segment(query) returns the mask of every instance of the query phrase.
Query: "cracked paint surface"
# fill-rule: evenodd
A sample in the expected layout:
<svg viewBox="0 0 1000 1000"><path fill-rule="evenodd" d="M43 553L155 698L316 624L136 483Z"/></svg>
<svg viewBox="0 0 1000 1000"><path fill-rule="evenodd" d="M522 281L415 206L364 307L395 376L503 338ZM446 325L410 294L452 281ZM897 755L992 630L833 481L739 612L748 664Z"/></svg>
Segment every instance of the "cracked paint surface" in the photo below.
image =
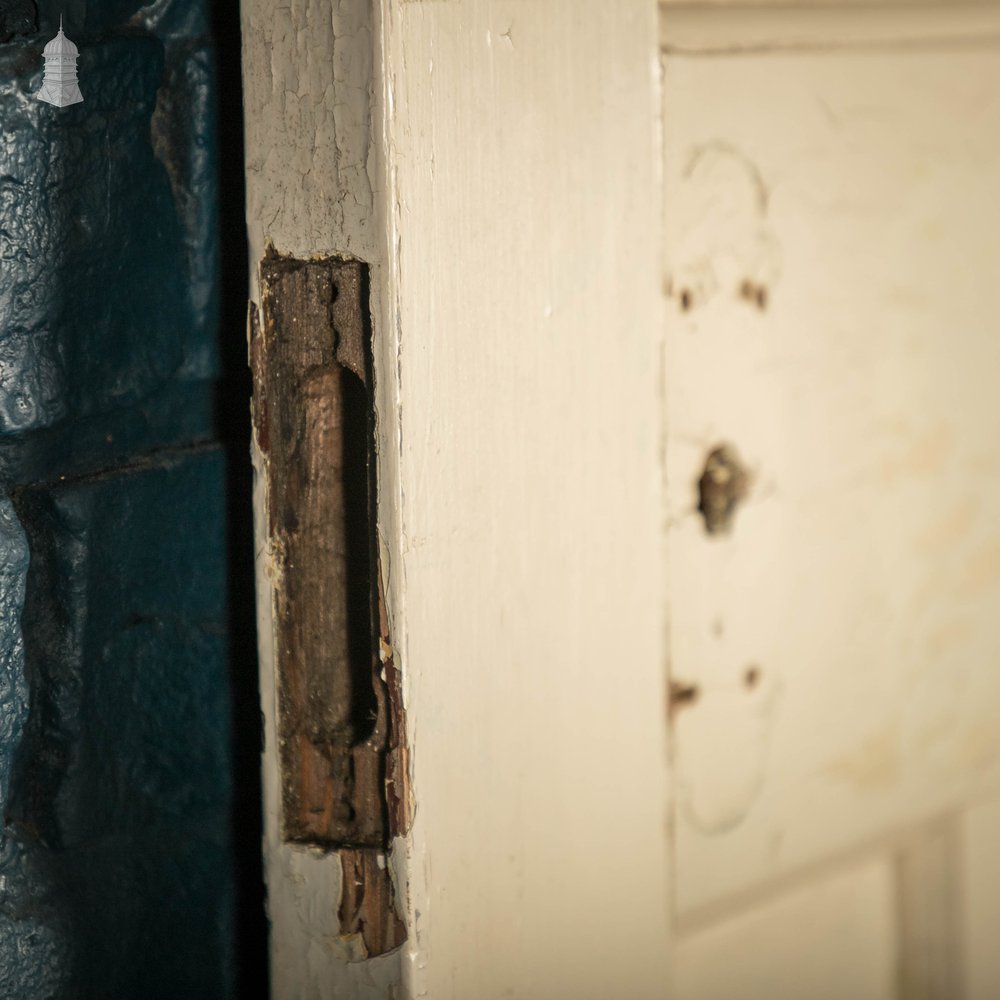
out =
<svg viewBox="0 0 1000 1000"><path fill-rule="evenodd" d="M246 106L260 110L247 119L247 169L254 181L248 185L248 216L260 222L264 239L273 238L278 251L295 256L336 253L371 260L375 243L372 184L369 172L370 142L370 108L374 51L371 4L355 2L322 3L311 0L298 0L286 5L257 4L250 8L244 22L250 50L261 54L245 77Z"/></svg>
<svg viewBox="0 0 1000 1000"><path fill-rule="evenodd" d="M304 259L334 256L357 258L372 265L372 311L376 342L376 409L379 438L379 505L387 520L394 515L393 490L386 488L387 456L396 451L391 423L381 419L394 380L382 376L395 324L381 312L378 300L379 268L386 255L375 209L381 151L373 136L373 105L382 100L373 78L379 47L379 5L363 0L296 0L279 6L266 0L247 0L242 4L247 165L247 212L250 261L260 261L270 244L281 254ZM276 754L273 620L270 613L270 583L276 568L263 543L266 508L263 486L266 462L259 430L253 458L257 472L254 504L258 535L258 627L266 750L264 760L265 853L271 926L272 989L275 995L317 1000L337 991L360 998L382 998L400 989L400 951L358 962L357 941L344 937L336 915L343 902L341 860L336 852L324 854L280 841L280 782ZM404 845L401 838L387 861L391 871L402 870ZM405 880L397 886L399 899L406 899ZM252 296L257 297L255 266L251 275ZM384 563L386 580L391 579L387 558Z"/></svg>

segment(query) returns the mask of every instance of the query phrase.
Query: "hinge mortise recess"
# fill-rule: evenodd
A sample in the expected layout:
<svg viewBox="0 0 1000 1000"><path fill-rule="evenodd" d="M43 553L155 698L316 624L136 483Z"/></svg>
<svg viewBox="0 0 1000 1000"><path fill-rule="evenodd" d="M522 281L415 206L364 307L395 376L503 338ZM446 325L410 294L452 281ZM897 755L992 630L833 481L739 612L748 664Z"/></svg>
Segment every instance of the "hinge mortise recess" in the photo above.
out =
<svg viewBox="0 0 1000 1000"><path fill-rule="evenodd" d="M265 467L268 552L272 570L283 839L327 848L384 848L405 827L407 804L402 708L381 584L377 538L372 351L367 264L352 259L297 260L269 252L260 265L260 308L251 305L250 358L254 384L254 433Z"/></svg>

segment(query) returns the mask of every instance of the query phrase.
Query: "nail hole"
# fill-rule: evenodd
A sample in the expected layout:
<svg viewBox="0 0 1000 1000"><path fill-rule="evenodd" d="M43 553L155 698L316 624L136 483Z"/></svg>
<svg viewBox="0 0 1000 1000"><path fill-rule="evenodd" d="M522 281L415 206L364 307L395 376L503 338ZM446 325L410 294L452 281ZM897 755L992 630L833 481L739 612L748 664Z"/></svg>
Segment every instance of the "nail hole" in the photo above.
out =
<svg viewBox="0 0 1000 1000"><path fill-rule="evenodd" d="M736 508L749 492L750 478L734 448L724 444L715 448L708 454L703 472L698 482L699 503L698 508L704 519L706 532L711 535L722 534L729 531Z"/></svg>
<svg viewBox="0 0 1000 1000"><path fill-rule="evenodd" d="M755 283L749 279L745 279L741 284L739 290L739 296L744 300L754 305L762 311L766 309L768 302L768 290L766 286Z"/></svg>
<svg viewBox="0 0 1000 1000"><path fill-rule="evenodd" d="M671 681L669 685L668 702L668 715L672 715L681 707L692 705L697 701L699 694L698 685Z"/></svg>

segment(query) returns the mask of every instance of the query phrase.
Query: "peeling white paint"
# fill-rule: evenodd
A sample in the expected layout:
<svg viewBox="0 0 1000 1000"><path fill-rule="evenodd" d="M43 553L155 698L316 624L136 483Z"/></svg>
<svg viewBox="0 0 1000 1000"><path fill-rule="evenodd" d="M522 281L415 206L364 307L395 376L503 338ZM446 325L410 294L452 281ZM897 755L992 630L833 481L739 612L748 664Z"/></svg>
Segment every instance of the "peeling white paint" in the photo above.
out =
<svg viewBox="0 0 1000 1000"><path fill-rule="evenodd" d="M282 5L272 0L244 0L242 5L247 164L247 209L252 295L257 299L257 264L270 241L280 253L304 257L336 255L357 257L371 264L372 312L376 335L376 396L381 549L386 598L395 642L404 646L400 580L392 568L398 558L398 431L395 368L395 327L382 307L388 249L376 191L385 191L383 145L374 138L381 128L382 89L375 86L379 10L367 0L296 0ZM280 842L280 796L275 721L276 702L271 611L271 562L258 542L258 625L265 750L263 765L265 834L264 847L271 935L272 993L276 1000L327 1000L332 995L361 1000L401 996L401 952L364 960L361 943L339 933L341 870L337 856ZM403 907L407 889L406 843L397 839L387 862ZM263 478L255 479L255 514L258 526L264 523ZM261 456L254 450L255 468L260 468Z"/></svg>
<svg viewBox="0 0 1000 1000"><path fill-rule="evenodd" d="M297 0L285 4L270 0L250 0L242 5L247 169L247 212L252 262L261 259L268 238L281 253L305 257L337 253L371 261L378 259L380 242L376 228L372 176L377 170L371 138L371 102L374 53L372 3L359 1Z"/></svg>

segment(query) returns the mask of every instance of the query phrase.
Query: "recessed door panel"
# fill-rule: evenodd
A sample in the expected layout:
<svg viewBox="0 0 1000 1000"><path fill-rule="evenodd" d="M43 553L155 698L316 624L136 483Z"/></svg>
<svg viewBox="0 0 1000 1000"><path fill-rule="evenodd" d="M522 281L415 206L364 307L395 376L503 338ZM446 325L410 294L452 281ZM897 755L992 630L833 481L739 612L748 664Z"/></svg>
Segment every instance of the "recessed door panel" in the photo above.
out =
<svg viewBox="0 0 1000 1000"><path fill-rule="evenodd" d="M670 299L665 340L667 552L678 909L682 915L921 821L1000 782L1000 392L1000 203L1000 54L989 49L936 51L924 44L910 49L664 57L665 289ZM728 471L710 463L721 448L735 464Z"/></svg>

